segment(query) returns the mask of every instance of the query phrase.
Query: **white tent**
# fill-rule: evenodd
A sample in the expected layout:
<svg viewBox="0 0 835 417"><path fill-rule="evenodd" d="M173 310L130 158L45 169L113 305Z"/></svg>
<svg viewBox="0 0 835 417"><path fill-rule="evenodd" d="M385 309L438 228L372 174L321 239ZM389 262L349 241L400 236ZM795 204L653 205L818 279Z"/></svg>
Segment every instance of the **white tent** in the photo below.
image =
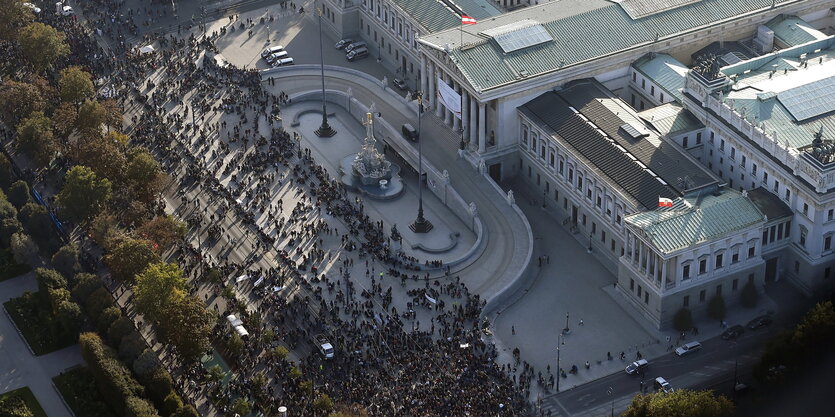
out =
<svg viewBox="0 0 835 417"><path fill-rule="evenodd" d="M248 336L249 334L243 325L243 322L233 314L230 314L227 319L232 327L237 332L239 336L243 338Z"/></svg>
<svg viewBox="0 0 835 417"><path fill-rule="evenodd" d="M143 54L151 53L155 51L155 50L152 45L145 45L147 46L140 47L139 50L140 53Z"/></svg>

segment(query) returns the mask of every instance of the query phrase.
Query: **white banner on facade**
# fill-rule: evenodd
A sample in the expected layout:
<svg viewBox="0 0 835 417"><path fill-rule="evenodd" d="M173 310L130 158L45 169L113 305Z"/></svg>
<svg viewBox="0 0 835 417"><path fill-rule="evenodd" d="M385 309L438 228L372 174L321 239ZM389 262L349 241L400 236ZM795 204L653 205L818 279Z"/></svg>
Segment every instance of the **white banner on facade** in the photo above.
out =
<svg viewBox="0 0 835 417"><path fill-rule="evenodd" d="M461 96L453 89L438 77L437 81L438 89L438 99L448 110L453 112L457 118L461 118Z"/></svg>

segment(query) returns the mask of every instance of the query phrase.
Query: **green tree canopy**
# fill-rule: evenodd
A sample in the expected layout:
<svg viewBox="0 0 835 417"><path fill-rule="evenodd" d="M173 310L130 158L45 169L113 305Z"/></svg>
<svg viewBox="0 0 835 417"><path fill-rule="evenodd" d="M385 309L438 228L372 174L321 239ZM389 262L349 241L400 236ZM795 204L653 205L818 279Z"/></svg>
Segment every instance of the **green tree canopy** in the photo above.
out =
<svg viewBox="0 0 835 417"><path fill-rule="evenodd" d="M138 147L131 149L128 155L128 164L126 172L126 179L128 184L133 190L137 199L147 204L153 203L164 186L164 176L159 164L145 148Z"/></svg>
<svg viewBox="0 0 835 417"><path fill-rule="evenodd" d="M83 322L83 315L80 307L77 303L70 301L63 301L58 306L56 314L56 319L60 325L61 330L67 335L77 334L79 331Z"/></svg>
<svg viewBox="0 0 835 417"><path fill-rule="evenodd" d="M248 400L242 397L238 397L233 403L228 414L230 417L236 415L245 416L249 414L251 410L251 405Z"/></svg>
<svg viewBox="0 0 835 417"><path fill-rule="evenodd" d="M54 235L54 226L47 210L43 205L31 202L24 205L20 210L18 217L25 228L40 245L46 245Z"/></svg>
<svg viewBox="0 0 835 417"><path fill-rule="evenodd" d="M93 100L86 100L80 105L75 122L75 127L81 132L89 137L102 137L102 126L117 126L121 126L121 111L112 100L101 102Z"/></svg>
<svg viewBox="0 0 835 417"><path fill-rule="evenodd" d="M682 389L669 393L638 394L634 397L631 404L622 417L731 417L734 413L734 404L724 396L716 396L710 391L695 391Z"/></svg>
<svg viewBox="0 0 835 417"><path fill-rule="evenodd" d="M72 278L80 270L78 245L75 243L68 243L60 248L52 257L52 266L66 278Z"/></svg>
<svg viewBox="0 0 835 417"><path fill-rule="evenodd" d="M98 137L92 137L79 140L74 157L81 164L91 167L96 174L109 180L114 183L120 183L123 179L127 163L127 159L123 150L123 146L118 138L120 134L112 132L102 138Z"/></svg>
<svg viewBox="0 0 835 417"><path fill-rule="evenodd" d="M187 361L198 361L201 356L211 345L210 337L216 320L215 314L206 309L202 301L195 297L187 296L176 303L171 309L165 321L160 322L159 326L162 331L165 340L172 344L180 355Z"/></svg>
<svg viewBox="0 0 835 417"><path fill-rule="evenodd" d="M21 48L22 53L38 72L42 71L50 67L60 58L69 54L70 50L64 34L53 27L39 22L35 22L23 27L18 34L18 38Z"/></svg>
<svg viewBox="0 0 835 417"><path fill-rule="evenodd" d="M45 293L50 289L63 289L67 288L67 280L57 271L53 269L43 268L37 268L35 273L39 291Z"/></svg>
<svg viewBox="0 0 835 417"><path fill-rule="evenodd" d="M27 264L31 266L35 266L39 264L38 251L38 246L32 239L32 238L24 233L14 233L10 239L10 244L12 253L16 262L22 264Z"/></svg>
<svg viewBox="0 0 835 417"><path fill-rule="evenodd" d="M50 163L55 154L58 150L58 143L55 138L52 129L52 122L43 112L37 111L30 114L27 118L23 119L17 127L18 138L17 143L17 149L33 160L40 167L44 167Z"/></svg>
<svg viewBox="0 0 835 417"><path fill-rule="evenodd" d="M32 200L29 186L27 182L23 180L18 180L12 184L9 188L8 193L8 201L12 203L17 209L22 208L26 204L31 202Z"/></svg>
<svg viewBox="0 0 835 417"><path fill-rule="evenodd" d="M77 105L91 98L95 95L95 90L91 74L83 70L77 66L71 66L60 71L58 82L60 96L63 101Z"/></svg>
<svg viewBox="0 0 835 417"><path fill-rule="evenodd" d="M14 173L11 162L5 154L0 153L0 188L4 189L8 188L15 178Z"/></svg>
<svg viewBox="0 0 835 417"><path fill-rule="evenodd" d="M314 409L321 413L327 413L333 410L334 404L331 398L326 394L321 394L314 400L313 407Z"/></svg>
<svg viewBox="0 0 835 417"><path fill-rule="evenodd" d="M170 245L183 240L186 233L186 224L170 215L164 215L158 216L142 225L136 232L143 238L147 239L157 245L157 250L162 251Z"/></svg>
<svg viewBox="0 0 835 417"><path fill-rule="evenodd" d="M146 240L125 238L115 245L112 251L105 255L104 260L110 269L114 277L123 282L133 282L136 275L145 270L150 264L160 262L160 258L153 250L150 243Z"/></svg>
<svg viewBox="0 0 835 417"><path fill-rule="evenodd" d="M7 80L0 87L0 116L5 123L10 126L14 126L25 117L35 111L43 112L46 108L46 103L39 90L35 85L24 82L19 82L12 80Z"/></svg>
<svg viewBox="0 0 835 417"><path fill-rule="evenodd" d="M155 263L149 265L146 269L137 275L133 286L134 304L138 312L151 322L161 321L164 317L169 324L173 320L168 316L173 312L174 308L185 296L185 280L181 269L174 263ZM177 328L177 332L184 330Z"/></svg>
<svg viewBox="0 0 835 417"><path fill-rule="evenodd" d="M15 233L19 233L23 231L23 227L20 221L15 218L4 218L0 223L0 241L3 246L11 246L11 238Z"/></svg>
<svg viewBox="0 0 835 417"><path fill-rule="evenodd" d="M111 182L105 178L99 178L89 167L78 165L73 167L67 172L65 185L56 197L58 205L69 218L76 221L86 221L98 214L104 207L111 195Z"/></svg>
<svg viewBox="0 0 835 417"><path fill-rule="evenodd" d="M93 292L104 286L98 276L87 273L79 273L74 276L75 284L72 290L72 294L75 299L82 302L86 300Z"/></svg>
<svg viewBox="0 0 835 417"><path fill-rule="evenodd" d="M31 9L23 5L24 2L19 0L0 0L0 22L4 22L0 27L0 40L7 41L13 40L17 37L19 29L30 23L34 20L34 15Z"/></svg>

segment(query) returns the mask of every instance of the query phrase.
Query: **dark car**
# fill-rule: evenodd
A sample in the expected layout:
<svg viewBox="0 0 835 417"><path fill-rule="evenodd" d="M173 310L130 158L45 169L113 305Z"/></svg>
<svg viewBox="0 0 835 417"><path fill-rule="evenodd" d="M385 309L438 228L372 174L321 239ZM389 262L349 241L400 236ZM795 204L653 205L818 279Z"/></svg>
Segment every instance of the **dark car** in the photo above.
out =
<svg viewBox="0 0 835 417"><path fill-rule="evenodd" d="M734 339L736 338L744 333L744 327L740 325L734 325L727 329L721 334L721 339L726 340Z"/></svg>
<svg viewBox="0 0 835 417"><path fill-rule="evenodd" d="M770 316L764 315L755 318L748 323L746 327L751 330L757 329L761 327L770 325L773 321Z"/></svg>
<svg viewBox="0 0 835 417"><path fill-rule="evenodd" d="M393 81L394 86L401 90L406 91L408 90L408 86L404 80L398 78L394 78Z"/></svg>

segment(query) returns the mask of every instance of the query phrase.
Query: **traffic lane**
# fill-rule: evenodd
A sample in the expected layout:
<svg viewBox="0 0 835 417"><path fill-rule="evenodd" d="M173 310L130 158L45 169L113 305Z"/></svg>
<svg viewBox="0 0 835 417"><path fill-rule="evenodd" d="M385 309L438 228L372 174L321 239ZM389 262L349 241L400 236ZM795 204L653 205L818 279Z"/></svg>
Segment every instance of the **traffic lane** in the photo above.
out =
<svg viewBox="0 0 835 417"><path fill-rule="evenodd" d="M758 350L779 331L774 327L748 331L734 341L726 341L718 337L704 341L702 350L684 357L679 357L671 353L650 361L644 379L644 386L652 392L652 382L655 377L662 376L675 388L688 388L708 382L717 375L726 374L728 369L733 370L732 359L744 355L757 357L751 353ZM607 393L608 387L612 388L615 398L637 394L640 388L641 377L637 375L628 375L623 370L611 375L555 395L563 407L571 413L581 412L588 408L611 401L611 396ZM681 377L703 369L710 369L710 374L702 373L682 381ZM624 367L631 362L624 362ZM708 366L722 369L712 369ZM731 363L724 362L731 359ZM689 383L678 384L685 381Z"/></svg>

